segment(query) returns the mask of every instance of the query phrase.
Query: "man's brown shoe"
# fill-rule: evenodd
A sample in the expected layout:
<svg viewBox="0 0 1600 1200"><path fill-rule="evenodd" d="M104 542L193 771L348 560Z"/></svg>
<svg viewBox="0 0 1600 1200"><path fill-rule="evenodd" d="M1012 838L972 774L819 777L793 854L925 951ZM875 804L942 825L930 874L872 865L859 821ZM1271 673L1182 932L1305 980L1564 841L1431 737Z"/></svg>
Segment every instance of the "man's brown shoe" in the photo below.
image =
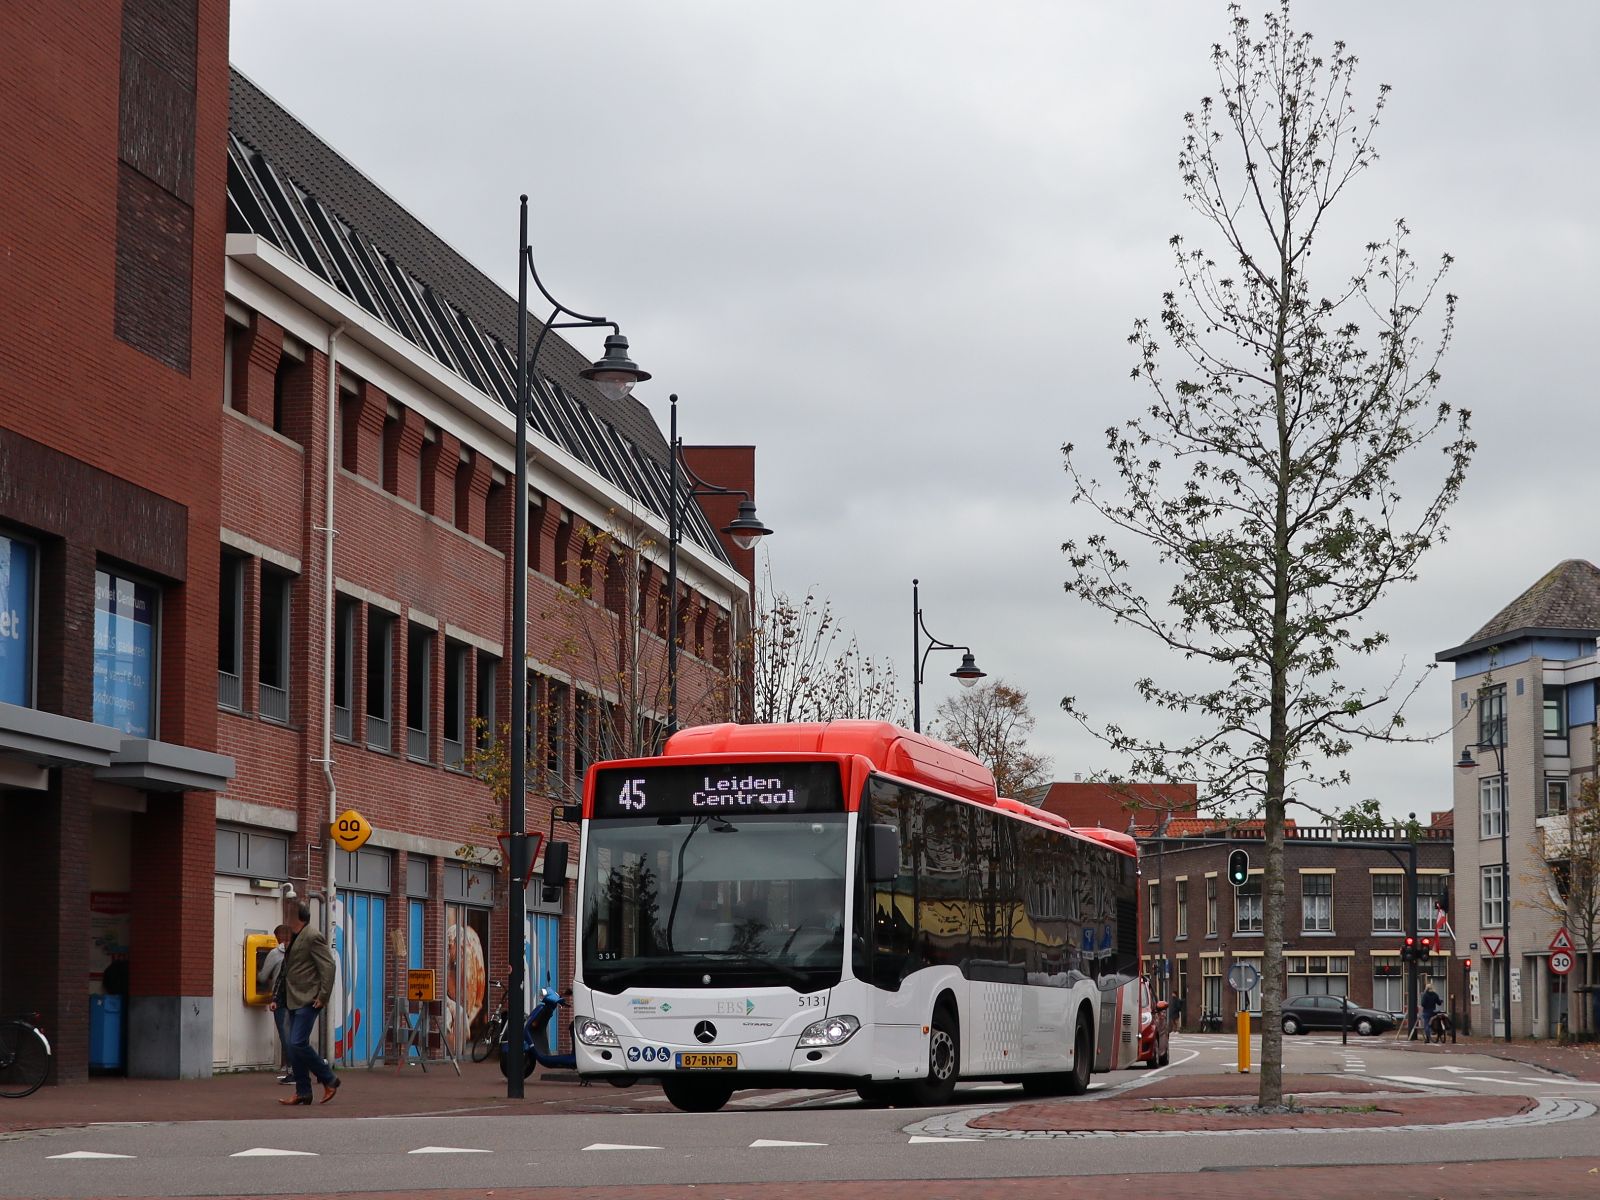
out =
<svg viewBox="0 0 1600 1200"><path fill-rule="evenodd" d="M324 1085L321 1099L321 1103L325 1104L333 1099L340 1085L341 1081L335 1076L331 1083ZM309 1103L309 1096L305 1102Z"/></svg>
<svg viewBox="0 0 1600 1200"><path fill-rule="evenodd" d="M291 1097L281 1098L277 1101L280 1105L310 1105L312 1102L312 1098L309 1094L305 1095L297 1095Z"/></svg>

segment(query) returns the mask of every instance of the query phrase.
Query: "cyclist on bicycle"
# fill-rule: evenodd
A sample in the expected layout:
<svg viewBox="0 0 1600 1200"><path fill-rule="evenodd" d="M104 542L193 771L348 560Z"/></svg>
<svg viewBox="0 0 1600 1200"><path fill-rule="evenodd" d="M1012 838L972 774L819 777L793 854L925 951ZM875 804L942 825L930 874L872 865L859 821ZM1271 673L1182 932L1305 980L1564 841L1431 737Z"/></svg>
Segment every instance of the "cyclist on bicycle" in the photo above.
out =
<svg viewBox="0 0 1600 1200"><path fill-rule="evenodd" d="M1432 1041L1434 1033L1438 1032L1440 1041L1444 1040L1444 1033L1442 1029L1435 1030L1435 1021L1444 1002L1429 982L1421 998L1421 1007L1423 1018L1424 1042Z"/></svg>

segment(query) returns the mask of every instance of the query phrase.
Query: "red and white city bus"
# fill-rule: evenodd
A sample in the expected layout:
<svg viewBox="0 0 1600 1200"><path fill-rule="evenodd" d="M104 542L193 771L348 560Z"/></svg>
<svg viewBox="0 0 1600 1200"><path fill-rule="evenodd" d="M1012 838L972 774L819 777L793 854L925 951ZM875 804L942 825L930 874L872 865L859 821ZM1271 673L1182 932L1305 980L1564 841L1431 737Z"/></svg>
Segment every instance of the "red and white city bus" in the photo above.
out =
<svg viewBox="0 0 1600 1200"><path fill-rule="evenodd" d="M1139 961L1136 846L1127 834L1075 828L1063 819L997 795L991 772L963 751L885 722L839 721L825 724L704 726L678 732L658 757L597 763L586 774L578 894L581 929L573 997L577 1067L584 1077L614 1079L623 1073L659 1080L672 1104L687 1111L716 1111L741 1087L855 1088L869 1103L940 1104L949 1099L958 1078L1017 1081L1034 1093L1085 1091L1091 1072L1132 1065L1138 1053Z"/></svg>

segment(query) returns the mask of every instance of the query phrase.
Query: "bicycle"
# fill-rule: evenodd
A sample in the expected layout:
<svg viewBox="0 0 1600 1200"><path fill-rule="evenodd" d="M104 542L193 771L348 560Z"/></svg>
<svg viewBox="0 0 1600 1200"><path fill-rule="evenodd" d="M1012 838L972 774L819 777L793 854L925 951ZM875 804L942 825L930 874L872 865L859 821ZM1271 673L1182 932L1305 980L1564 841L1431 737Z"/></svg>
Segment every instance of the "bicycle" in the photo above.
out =
<svg viewBox="0 0 1600 1200"><path fill-rule="evenodd" d="M492 1054L496 1052L504 1039L509 1020L508 1002L506 996L502 994L498 1007L487 1020L482 1030L472 1042L470 1053L473 1062L483 1062ZM504 991L504 985L497 981L491 981L491 987Z"/></svg>
<svg viewBox="0 0 1600 1200"><path fill-rule="evenodd" d="M36 1023L40 1014L33 1013L0 1020L0 1098L21 1098L30 1095L44 1083L49 1072L53 1054L48 1039Z"/></svg>

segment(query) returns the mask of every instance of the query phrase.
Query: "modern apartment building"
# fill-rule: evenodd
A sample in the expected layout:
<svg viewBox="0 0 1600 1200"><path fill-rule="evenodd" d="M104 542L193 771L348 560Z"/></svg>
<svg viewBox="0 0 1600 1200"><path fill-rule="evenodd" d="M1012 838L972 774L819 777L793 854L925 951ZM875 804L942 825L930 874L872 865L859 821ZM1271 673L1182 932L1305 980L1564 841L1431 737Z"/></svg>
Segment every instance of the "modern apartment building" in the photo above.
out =
<svg viewBox="0 0 1600 1200"><path fill-rule="evenodd" d="M1459 891L1455 929L1465 945L1476 947L1471 999L1477 1028L1504 1033L1508 1017L1512 1036L1556 1037L1565 1019L1574 1028L1595 1028L1578 1013L1572 989L1584 981L1587 957L1582 916L1568 910L1570 872L1585 865L1573 862L1570 836L1585 781L1595 779L1596 688L1600 683L1600 569L1585 561L1567 560L1553 568L1460 644L1436 655L1455 669L1450 694ZM1552 971L1552 945L1563 926L1576 946L1569 972ZM1594 858L1581 834L1577 841L1580 859Z"/></svg>

